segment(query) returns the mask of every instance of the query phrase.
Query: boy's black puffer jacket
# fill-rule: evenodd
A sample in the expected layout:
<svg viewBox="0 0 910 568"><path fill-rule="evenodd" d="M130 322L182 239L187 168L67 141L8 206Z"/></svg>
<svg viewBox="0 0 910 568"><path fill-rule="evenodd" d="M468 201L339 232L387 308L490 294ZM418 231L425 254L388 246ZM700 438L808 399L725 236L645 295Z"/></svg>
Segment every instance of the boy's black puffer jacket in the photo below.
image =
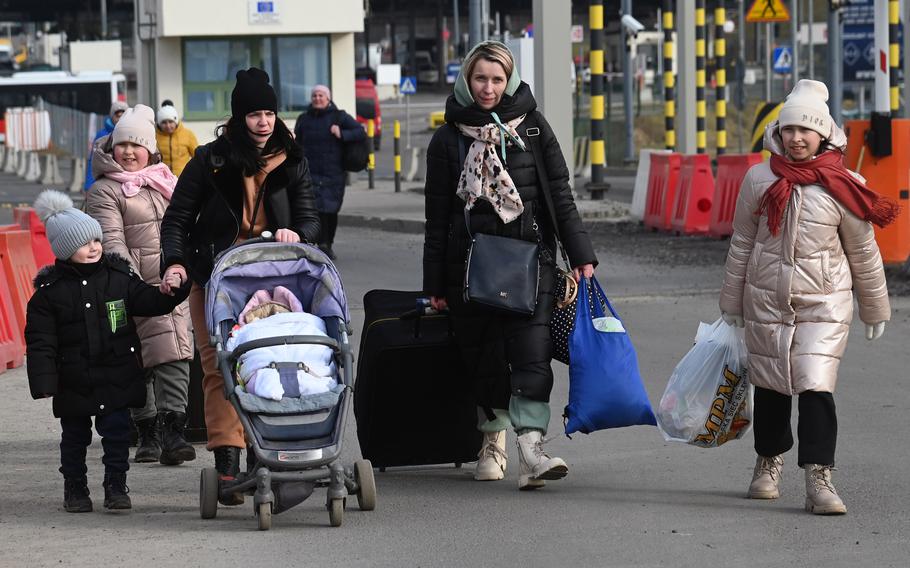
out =
<svg viewBox="0 0 910 568"><path fill-rule="evenodd" d="M127 407L141 407L145 404L146 390L139 340L131 316L157 316L169 313L189 295L189 282L173 296L160 293L157 287L144 283L123 257L106 253L91 273L84 274L71 263L60 261L41 270L34 280L35 292L28 304L25 334L27 350L27 370L31 393L34 398L53 394L53 410L56 417L90 416L104 414Z"/></svg>

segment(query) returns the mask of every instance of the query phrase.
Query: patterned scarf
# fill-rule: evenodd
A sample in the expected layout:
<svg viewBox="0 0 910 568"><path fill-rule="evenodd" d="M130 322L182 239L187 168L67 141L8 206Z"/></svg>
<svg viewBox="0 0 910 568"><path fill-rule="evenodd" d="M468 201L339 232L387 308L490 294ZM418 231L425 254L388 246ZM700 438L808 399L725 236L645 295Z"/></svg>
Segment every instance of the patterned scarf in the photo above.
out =
<svg viewBox="0 0 910 568"><path fill-rule="evenodd" d="M793 184L805 185L814 184L820 185L841 204L861 219L882 227L892 223L900 212L900 208L894 200L876 193L852 175L843 162L843 155L837 151L827 151L811 160L794 162L772 153L770 164L772 172L780 177L766 192L760 202L757 214L767 213L769 229L772 235L778 234L785 207L789 202Z"/></svg>
<svg viewBox="0 0 910 568"><path fill-rule="evenodd" d="M496 144L500 144L503 158L506 159L506 138L510 139L524 151L525 145L518 135L516 128L527 115L523 115L503 124L495 113L490 113L495 121L480 127L457 124L460 131L474 140L468 150L463 170L458 183L456 194L466 201L465 209L470 210L478 199L489 201L500 218L506 224L516 219L522 214L524 207L518 191L505 166L496 151Z"/></svg>

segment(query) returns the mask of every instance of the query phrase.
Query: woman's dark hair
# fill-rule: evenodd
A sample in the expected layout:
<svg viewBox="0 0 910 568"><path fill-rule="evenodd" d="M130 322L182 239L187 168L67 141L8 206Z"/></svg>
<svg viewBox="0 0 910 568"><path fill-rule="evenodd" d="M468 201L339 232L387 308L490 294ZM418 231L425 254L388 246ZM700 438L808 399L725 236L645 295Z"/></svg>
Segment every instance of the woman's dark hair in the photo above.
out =
<svg viewBox="0 0 910 568"><path fill-rule="evenodd" d="M229 142L230 149L228 157L231 164L241 170L243 175L248 177L254 175L267 164L264 157L283 151L288 158L299 160L303 157L302 150L285 124L276 114L274 130L261 151L253 142L249 134L244 118L238 119L232 116L225 124L219 125L216 129L215 134Z"/></svg>

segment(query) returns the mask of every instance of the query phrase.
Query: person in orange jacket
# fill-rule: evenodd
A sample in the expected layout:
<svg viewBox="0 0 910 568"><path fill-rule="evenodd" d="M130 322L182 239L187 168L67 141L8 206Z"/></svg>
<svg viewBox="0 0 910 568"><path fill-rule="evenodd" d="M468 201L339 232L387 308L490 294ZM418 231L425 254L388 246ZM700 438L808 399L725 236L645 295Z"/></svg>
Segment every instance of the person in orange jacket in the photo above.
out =
<svg viewBox="0 0 910 568"><path fill-rule="evenodd" d="M193 155L198 144L197 138L192 131L187 128L180 122L178 113L171 100L165 100L157 112L156 119L157 126L156 135L157 143L162 160L178 178Z"/></svg>

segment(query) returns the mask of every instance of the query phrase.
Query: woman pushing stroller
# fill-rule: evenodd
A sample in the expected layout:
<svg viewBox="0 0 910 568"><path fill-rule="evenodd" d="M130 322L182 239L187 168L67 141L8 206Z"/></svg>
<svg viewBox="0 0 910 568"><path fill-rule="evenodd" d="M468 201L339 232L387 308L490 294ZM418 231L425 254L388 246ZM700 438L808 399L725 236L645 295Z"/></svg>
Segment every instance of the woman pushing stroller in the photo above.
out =
<svg viewBox="0 0 910 568"><path fill-rule="evenodd" d="M243 429L234 409L223 395L223 379L218 367L215 350L209 344L205 314L205 285L211 275L216 255L240 241L259 236L269 230L279 242L314 242L319 234L319 221L306 160L287 127L277 118L278 102L267 73L257 68L237 72L237 81L231 97L231 119L217 130L217 140L198 148L182 173L162 223L163 275L176 274L194 281L189 300L196 341L202 359L205 418L209 437L207 447L215 453L216 468L222 479L233 479L238 472L240 451L245 445ZM243 496L236 493L230 504L243 503Z"/></svg>

